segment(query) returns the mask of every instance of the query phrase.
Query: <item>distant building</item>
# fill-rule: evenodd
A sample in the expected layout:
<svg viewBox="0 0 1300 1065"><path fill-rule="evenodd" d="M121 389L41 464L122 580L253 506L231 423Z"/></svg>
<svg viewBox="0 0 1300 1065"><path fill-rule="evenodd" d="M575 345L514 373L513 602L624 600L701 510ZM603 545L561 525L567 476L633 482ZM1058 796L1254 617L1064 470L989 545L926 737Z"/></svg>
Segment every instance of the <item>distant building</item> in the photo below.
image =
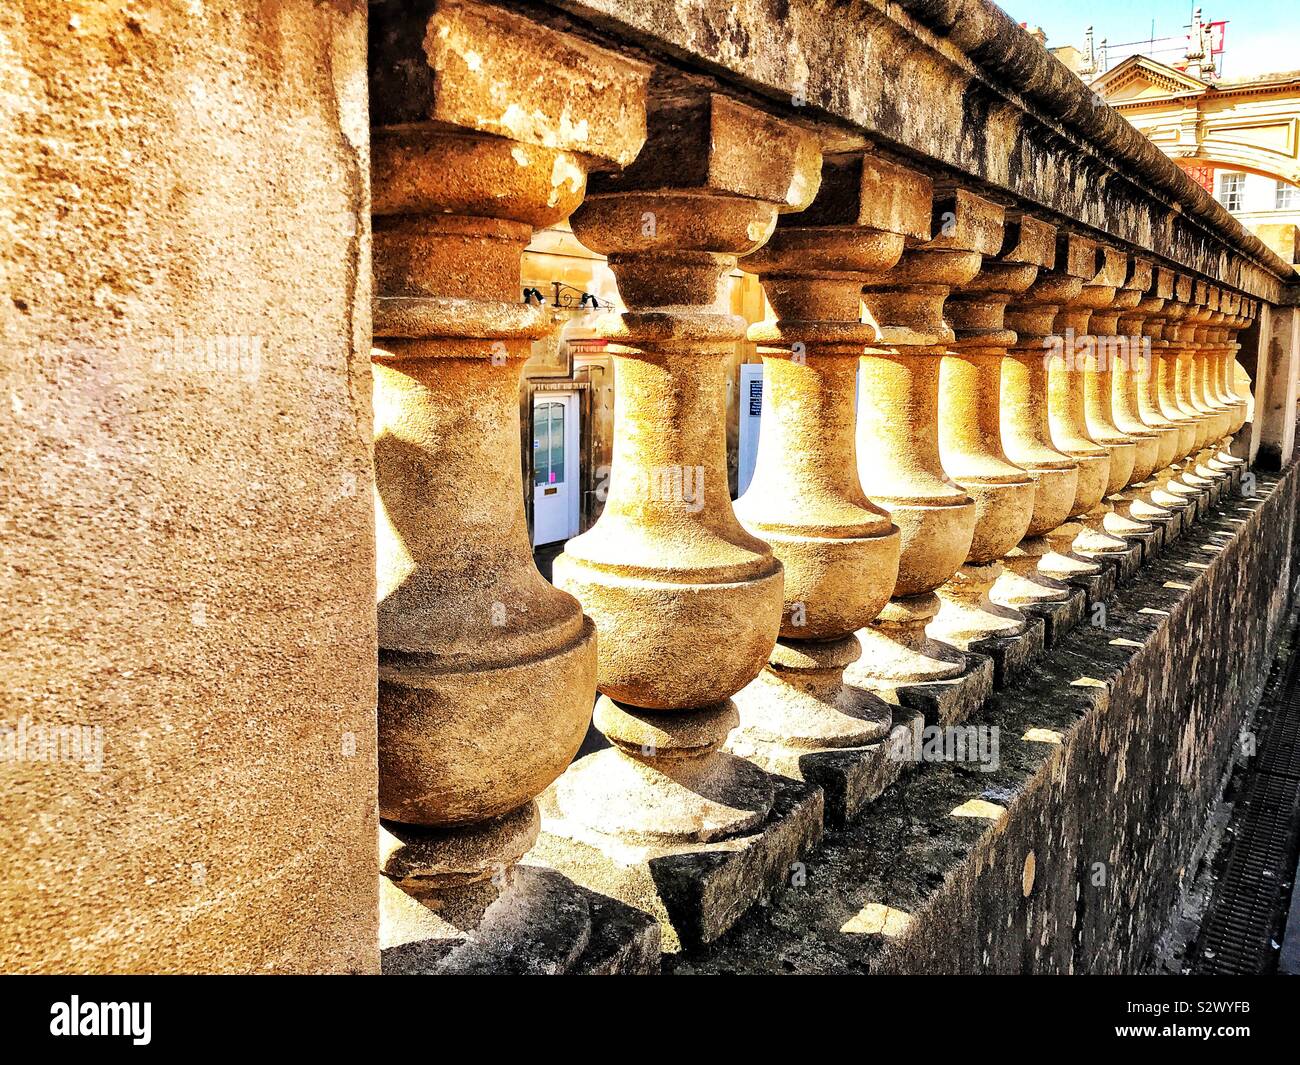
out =
<svg viewBox="0 0 1300 1065"><path fill-rule="evenodd" d="M1288 262L1296 263L1300 229L1300 70L1221 80L1192 63L1186 71L1142 55L1133 55L1090 81L1094 90L1216 197L1240 221Z"/></svg>
<svg viewBox="0 0 1300 1065"><path fill-rule="evenodd" d="M1229 79L1218 77L1219 59L1224 53L1224 21L1205 21L1197 8L1186 36L1156 38L1109 47L1106 38L1095 42L1093 27L1088 27L1083 48L1069 44L1048 49L1051 53L1182 167L1250 230L1289 263L1300 263L1300 70ZM1158 54L1182 54L1168 64L1142 51L1130 52L1112 67L1110 62L1133 47ZM1046 33L1024 27L1046 48Z"/></svg>

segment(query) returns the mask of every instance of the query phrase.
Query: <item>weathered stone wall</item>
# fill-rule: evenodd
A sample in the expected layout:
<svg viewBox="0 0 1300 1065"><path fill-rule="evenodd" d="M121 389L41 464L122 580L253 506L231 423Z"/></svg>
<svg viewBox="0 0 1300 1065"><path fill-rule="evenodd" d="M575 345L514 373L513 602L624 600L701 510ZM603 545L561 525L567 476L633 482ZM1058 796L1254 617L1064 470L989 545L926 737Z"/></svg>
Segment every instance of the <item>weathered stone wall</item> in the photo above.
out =
<svg viewBox="0 0 1300 1065"><path fill-rule="evenodd" d="M1276 470L1290 461L1295 446L1297 401L1300 391L1300 307L1292 306L1265 307L1258 335L1255 404L1251 437L1256 449L1255 463L1266 469Z"/></svg>
<svg viewBox="0 0 1300 1065"><path fill-rule="evenodd" d="M1138 576L1037 662L1026 679L994 695L966 724L999 730L996 758L930 762L911 767L854 822L828 834L795 883L766 910L755 910L713 945L665 958L666 970L677 973L1106 973L1136 971L1167 924L1183 880L1191 877L1209 809L1236 750L1238 733L1267 672L1300 557L1300 538L1295 535L1300 476L1293 465L1280 480L1261 478L1255 499L1228 499L1149 563Z"/></svg>
<svg viewBox="0 0 1300 1065"><path fill-rule="evenodd" d="M0 971L367 971L377 969L374 547L370 460L368 155L364 0L240 0L200 6L141 0L132 4L9 4L0 15L0 216L4 288L0 301L3 401L0 626L0 773L4 831L0 836ZM86 743L49 762L39 741L55 727L79 726Z"/></svg>
<svg viewBox="0 0 1300 1065"><path fill-rule="evenodd" d="M1207 535L1192 535L1172 546L1108 615L1105 627L1082 626L1027 687L1000 694L982 716L1008 732L1002 756L1015 760L1026 748L1014 740L1030 720L1063 731L1064 739L1007 804L1007 815L984 835L874 966L875 972L967 972L1108 973L1131 971L1141 964L1167 920L1231 758L1253 695L1267 673L1293 578L1298 477L1294 464L1279 481L1261 481L1259 500L1229 501L1207 520ZM1046 723L1079 715L1072 727Z"/></svg>

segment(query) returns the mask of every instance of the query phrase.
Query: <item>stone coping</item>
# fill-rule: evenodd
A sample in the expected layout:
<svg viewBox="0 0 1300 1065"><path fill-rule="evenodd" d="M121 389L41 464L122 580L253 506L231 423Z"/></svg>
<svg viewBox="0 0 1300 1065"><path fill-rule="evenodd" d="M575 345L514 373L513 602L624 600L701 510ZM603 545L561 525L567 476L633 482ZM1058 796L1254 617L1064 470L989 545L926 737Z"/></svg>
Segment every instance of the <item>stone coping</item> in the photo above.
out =
<svg viewBox="0 0 1300 1065"><path fill-rule="evenodd" d="M857 0L828 9L805 0L708 5L667 0L552 0L535 8L561 9L574 15L571 29L610 35L677 63L708 72L812 122L847 124L851 130L827 130L826 150L845 150L867 142L923 165L927 160L962 178L987 184L984 195L1010 195L1025 209L1042 211L1223 283L1273 303L1285 302L1296 288L1295 270L1248 231L1174 163L989 0Z"/></svg>

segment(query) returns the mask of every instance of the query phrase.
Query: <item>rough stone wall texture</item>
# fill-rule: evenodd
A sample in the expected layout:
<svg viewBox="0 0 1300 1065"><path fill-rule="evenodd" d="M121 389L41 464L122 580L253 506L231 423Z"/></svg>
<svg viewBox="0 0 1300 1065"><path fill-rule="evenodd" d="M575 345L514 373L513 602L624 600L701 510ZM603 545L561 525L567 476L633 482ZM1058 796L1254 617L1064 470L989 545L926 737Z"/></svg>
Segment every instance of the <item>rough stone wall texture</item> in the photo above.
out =
<svg viewBox="0 0 1300 1065"><path fill-rule="evenodd" d="M1007 693L994 703L992 718L1020 733L1026 713L1080 715L1053 753L1008 804L1006 817L986 833L873 967L875 972L971 972L1116 973L1137 969L1165 924L1203 829L1205 817L1234 753L1253 690L1267 673L1292 582L1298 478L1294 464L1279 481L1261 481L1263 500L1254 507L1230 500L1209 521L1211 534L1175 544L1152 569L1143 607L1111 614L1104 629L1085 626L1072 635L1067 652L1024 690Z"/></svg>
<svg viewBox="0 0 1300 1065"><path fill-rule="evenodd" d="M0 971L372 971L377 968L374 553L370 459L368 161L364 0L255 0L32 3L0 11L0 377L1 381L0 740L4 832L0 834ZM89 727L89 759L42 761L41 735L70 724ZM95 772L95 728L102 729L102 766Z"/></svg>
<svg viewBox="0 0 1300 1065"><path fill-rule="evenodd" d="M1297 400L1300 395L1300 306L1273 306L1264 308L1258 336L1256 385L1255 390L1256 404L1253 412L1252 441L1256 446L1255 462L1264 469L1275 470L1289 463L1295 445Z"/></svg>

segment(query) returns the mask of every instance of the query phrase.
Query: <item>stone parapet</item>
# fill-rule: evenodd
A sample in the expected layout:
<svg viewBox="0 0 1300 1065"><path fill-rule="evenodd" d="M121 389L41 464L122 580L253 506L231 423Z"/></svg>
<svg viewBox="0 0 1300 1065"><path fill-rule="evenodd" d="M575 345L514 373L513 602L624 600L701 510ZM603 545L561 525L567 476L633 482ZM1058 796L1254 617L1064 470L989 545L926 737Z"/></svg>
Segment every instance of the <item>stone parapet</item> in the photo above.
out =
<svg viewBox="0 0 1300 1065"><path fill-rule="evenodd" d="M969 720L968 751L992 751L992 729L997 729L996 767L940 761L916 766L870 807L870 812L810 858L806 887L792 888L768 911L751 915L720 945L675 956L666 967L672 973L739 972L900 973L1122 973L1141 968L1195 869L1207 809L1221 791L1243 725L1267 675L1297 562L1293 521L1300 493L1300 471L1293 464L1281 478L1260 478L1253 497L1228 499L1109 603L1103 625L1083 623L1056 646L1016 688L998 693Z"/></svg>
<svg viewBox="0 0 1300 1065"><path fill-rule="evenodd" d="M832 20L820 4L793 1L776 20L768 4L752 3L695 7L685 19L676 0L556 0L550 6L678 60L683 58L749 91L788 106L794 100L819 118L830 118L881 143L923 155L955 173L1009 192L1029 208L1076 221L1114 240L1166 256L1181 266L1275 303L1294 279L1294 269L1248 232L1182 170L1100 98L990 0L859 0L838 8Z"/></svg>

